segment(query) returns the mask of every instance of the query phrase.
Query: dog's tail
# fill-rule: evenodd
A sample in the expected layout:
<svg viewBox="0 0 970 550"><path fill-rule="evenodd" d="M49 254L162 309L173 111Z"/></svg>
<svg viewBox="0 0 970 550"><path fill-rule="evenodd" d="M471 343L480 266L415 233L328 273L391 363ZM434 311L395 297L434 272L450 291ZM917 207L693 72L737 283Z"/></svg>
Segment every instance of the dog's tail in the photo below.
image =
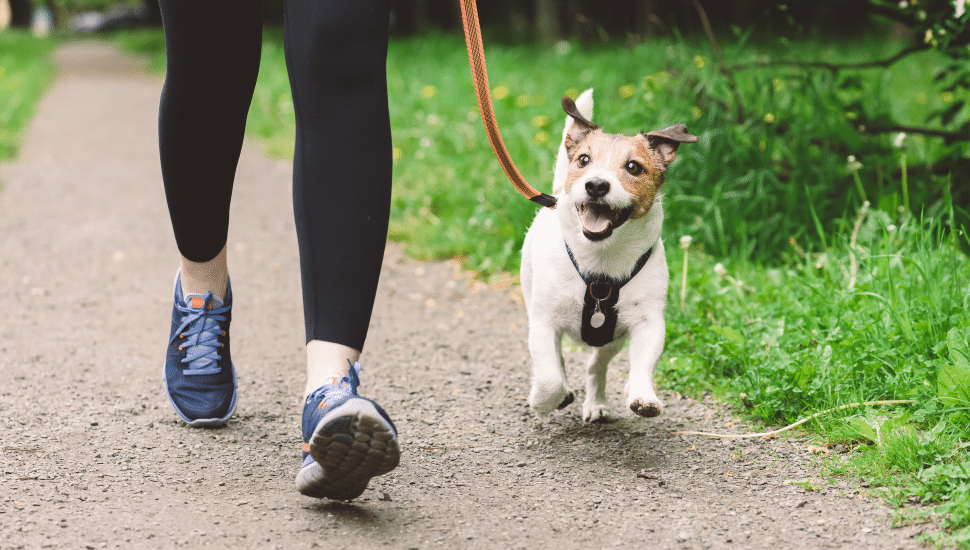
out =
<svg viewBox="0 0 970 550"><path fill-rule="evenodd" d="M565 144L566 136L570 127L573 122L573 117L566 115L565 124L555 166L553 186L553 194L558 194L562 189L565 183L569 160L565 150ZM588 120L592 121L593 107L593 89L591 88L586 90L579 96L575 102L580 114Z"/></svg>

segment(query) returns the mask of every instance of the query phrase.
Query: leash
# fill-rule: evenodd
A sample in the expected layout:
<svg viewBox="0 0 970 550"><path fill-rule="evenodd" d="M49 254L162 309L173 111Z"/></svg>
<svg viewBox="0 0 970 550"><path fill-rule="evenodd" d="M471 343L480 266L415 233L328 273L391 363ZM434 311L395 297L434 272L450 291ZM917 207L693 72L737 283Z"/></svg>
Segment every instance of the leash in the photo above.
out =
<svg viewBox="0 0 970 550"><path fill-rule="evenodd" d="M494 114L489 87L476 0L460 0L463 26L468 55L479 107L486 133L496 156L508 178L523 196L544 207L556 208L556 197L539 192L528 184L516 168L502 140Z"/></svg>

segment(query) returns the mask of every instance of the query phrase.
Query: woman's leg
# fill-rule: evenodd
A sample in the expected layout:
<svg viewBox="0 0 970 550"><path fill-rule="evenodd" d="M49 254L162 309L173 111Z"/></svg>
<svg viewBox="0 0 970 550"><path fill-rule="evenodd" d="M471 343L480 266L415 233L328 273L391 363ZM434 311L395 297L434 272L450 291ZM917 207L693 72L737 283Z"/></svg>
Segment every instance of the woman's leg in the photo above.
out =
<svg viewBox="0 0 970 550"><path fill-rule="evenodd" d="M209 291L224 298L227 278L224 250L227 235L230 199L248 112L258 71L261 42L261 12L258 0L160 0L166 42L167 72L160 103L159 124L160 157L165 190L177 245L182 257L181 266L184 295Z"/></svg>
<svg viewBox="0 0 970 550"><path fill-rule="evenodd" d="M301 261L307 341L307 393L303 414L304 461L295 483L299 491L308 496L347 500L361 495L371 478L397 467L400 453L395 429L387 414L376 403L358 395L360 354L370 320L386 240L391 188L391 147L385 71L389 17L388 0L287 0L285 6L287 63L295 107L297 137L294 164L294 206Z"/></svg>
<svg viewBox="0 0 970 550"><path fill-rule="evenodd" d="M392 160L386 79L389 9L387 0L333 0L325 1L287 0L285 7L286 53L296 117L296 143L294 165L294 206L301 261L308 358L308 393L334 377L346 376L349 360L355 363L363 346L373 306L385 246L390 202Z"/></svg>
<svg viewBox="0 0 970 550"><path fill-rule="evenodd" d="M248 111L258 71L262 33L258 0L160 0L166 42L167 72L160 103L159 124L160 159L165 190L176 241L182 257L175 291L171 330L165 362L165 389L175 410L191 426L211 426L223 424L233 413L236 402L236 381L228 342L232 300L225 255L230 199Z"/></svg>

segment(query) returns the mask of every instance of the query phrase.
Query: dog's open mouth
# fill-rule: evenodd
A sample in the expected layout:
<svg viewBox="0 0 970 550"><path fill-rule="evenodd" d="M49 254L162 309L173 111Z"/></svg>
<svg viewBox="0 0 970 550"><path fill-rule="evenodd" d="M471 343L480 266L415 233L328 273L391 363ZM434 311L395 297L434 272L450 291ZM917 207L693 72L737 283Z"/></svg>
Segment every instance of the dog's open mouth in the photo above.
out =
<svg viewBox="0 0 970 550"><path fill-rule="evenodd" d="M577 213L583 228L584 236L593 241L599 241L605 239L611 235L613 230L621 226L629 217L633 210L633 206L621 209L615 209L604 203L596 202L581 203L577 208Z"/></svg>

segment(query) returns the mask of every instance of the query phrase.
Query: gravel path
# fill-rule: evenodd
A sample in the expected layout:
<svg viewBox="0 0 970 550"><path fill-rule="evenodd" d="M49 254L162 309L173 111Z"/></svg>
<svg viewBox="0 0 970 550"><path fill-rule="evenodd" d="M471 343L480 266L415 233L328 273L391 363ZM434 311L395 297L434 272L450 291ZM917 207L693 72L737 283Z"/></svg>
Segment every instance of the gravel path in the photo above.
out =
<svg viewBox="0 0 970 550"><path fill-rule="evenodd" d="M75 43L59 50L60 77L40 106L17 162L0 167L0 475L0 548L311 548L856 548L917 548L916 536L930 525L891 527L891 510L851 485L821 482L816 467L820 458L798 440L731 442L669 435L677 429L743 431L746 427L721 409L663 390L668 407L659 419L636 419L627 410L611 425L583 425L577 405L538 423L527 407L529 372L524 309L516 289L491 288L468 278L454 262L418 263L389 246L365 357L362 392L386 406L400 429L404 452L400 468L374 481L360 499L347 504L299 496L292 483L300 462L300 395L302 388L303 335L297 251L291 211L289 163L262 157L258 146L247 142L238 170L229 245L235 302L233 334L240 389L237 416L222 430L189 429L179 422L164 396L161 378L177 255L165 208L157 157L156 116L161 80L145 74L143 64L96 43ZM625 359L610 370L610 396L619 412ZM575 386L580 386L583 352L570 351L566 359ZM790 483L810 478L815 491Z"/></svg>

